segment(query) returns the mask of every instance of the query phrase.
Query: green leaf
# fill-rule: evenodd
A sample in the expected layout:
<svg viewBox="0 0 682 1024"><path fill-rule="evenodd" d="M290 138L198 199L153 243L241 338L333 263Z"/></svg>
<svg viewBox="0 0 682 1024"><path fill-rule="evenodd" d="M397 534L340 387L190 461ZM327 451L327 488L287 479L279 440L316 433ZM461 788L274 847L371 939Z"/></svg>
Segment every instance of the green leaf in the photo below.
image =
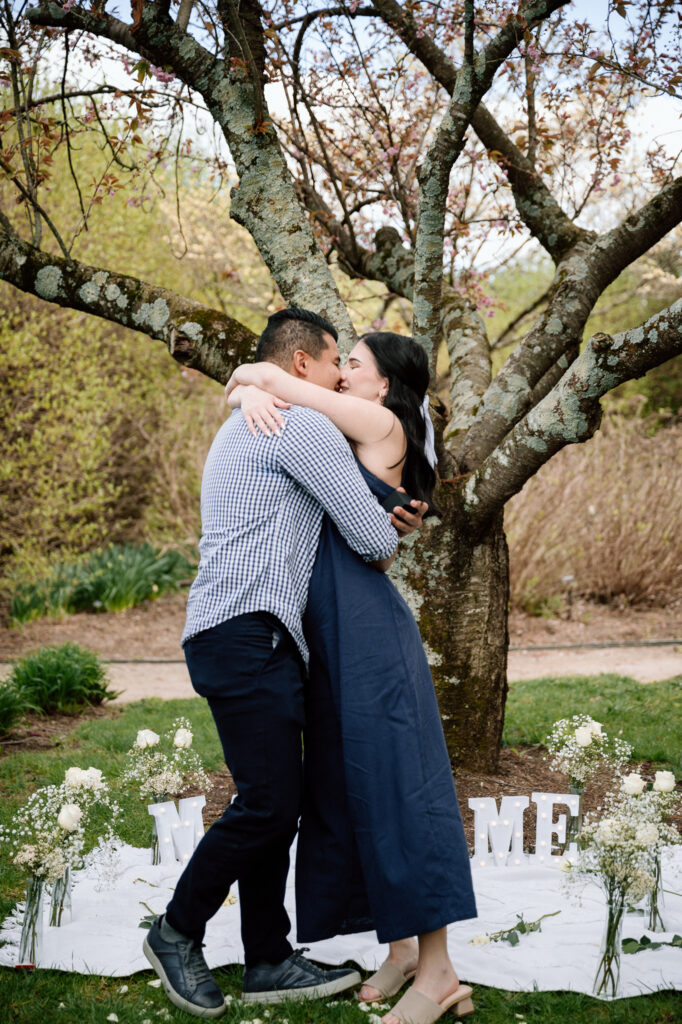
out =
<svg viewBox="0 0 682 1024"><path fill-rule="evenodd" d="M510 945L514 946L519 943L519 937L518 933L516 929L511 929L505 937L505 941L509 942Z"/></svg>

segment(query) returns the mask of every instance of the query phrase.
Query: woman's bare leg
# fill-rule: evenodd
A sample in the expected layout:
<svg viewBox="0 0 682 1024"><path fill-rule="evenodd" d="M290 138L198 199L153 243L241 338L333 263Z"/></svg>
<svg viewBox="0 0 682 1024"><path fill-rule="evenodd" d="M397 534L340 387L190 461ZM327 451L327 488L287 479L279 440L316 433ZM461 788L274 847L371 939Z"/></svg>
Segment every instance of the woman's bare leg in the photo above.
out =
<svg viewBox="0 0 682 1024"><path fill-rule="evenodd" d="M416 975L412 984L415 989L435 1002L440 1003L458 989L459 980L451 961L447 949L447 933L445 927L418 937L419 951ZM400 1024L399 1018L390 1012L382 1018L383 1024Z"/></svg>
<svg viewBox="0 0 682 1024"><path fill-rule="evenodd" d="M407 938L390 943L387 961L394 964L405 974L412 972L417 968L419 952L417 941L413 938ZM372 1002L381 1000L383 998L377 990L366 984L360 989L359 998L363 1001Z"/></svg>

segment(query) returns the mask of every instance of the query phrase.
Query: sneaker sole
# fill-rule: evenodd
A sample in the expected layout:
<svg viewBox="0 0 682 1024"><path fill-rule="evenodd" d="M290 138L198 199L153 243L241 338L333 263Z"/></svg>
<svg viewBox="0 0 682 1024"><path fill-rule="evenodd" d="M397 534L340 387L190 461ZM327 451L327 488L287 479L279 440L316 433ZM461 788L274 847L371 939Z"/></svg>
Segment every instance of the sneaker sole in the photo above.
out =
<svg viewBox="0 0 682 1024"><path fill-rule="evenodd" d="M252 1003L274 1004L289 1001L301 1001L307 999L321 998L341 992L347 989L360 984L362 980L361 975L356 970L348 974L329 982L319 985L300 988L293 988L278 990L258 992L242 992L240 998L243 1002Z"/></svg>
<svg viewBox="0 0 682 1024"><path fill-rule="evenodd" d="M176 1007L194 1016L204 1018L218 1018L224 1015L227 1009L226 1004L213 1008L204 1008L190 1002L176 992L170 983L160 961L154 952L146 938L143 943L144 954L156 972L169 999Z"/></svg>

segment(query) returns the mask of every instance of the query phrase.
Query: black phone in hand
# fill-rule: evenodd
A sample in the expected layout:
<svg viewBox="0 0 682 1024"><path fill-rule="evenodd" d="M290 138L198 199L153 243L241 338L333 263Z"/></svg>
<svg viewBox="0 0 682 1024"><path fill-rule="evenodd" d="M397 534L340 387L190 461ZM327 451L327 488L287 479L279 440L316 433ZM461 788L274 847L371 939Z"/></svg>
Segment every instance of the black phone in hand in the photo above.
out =
<svg viewBox="0 0 682 1024"><path fill-rule="evenodd" d="M381 501L382 507L389 513L393 512L393 508L400 507L416 515L417 510L411 506L412 497L409 495L394 489L386 498Z"/></svg>

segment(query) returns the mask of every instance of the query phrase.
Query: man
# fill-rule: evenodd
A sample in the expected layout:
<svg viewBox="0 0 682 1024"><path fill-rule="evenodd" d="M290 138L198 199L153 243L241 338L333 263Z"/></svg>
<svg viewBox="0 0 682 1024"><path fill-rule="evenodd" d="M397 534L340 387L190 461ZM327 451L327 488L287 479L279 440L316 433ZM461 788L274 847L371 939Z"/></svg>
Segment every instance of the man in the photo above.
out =
<svg viewBox="0 0 682 1024"><path fill-rule="evenodd" d="M346 440L324 415L298 406L283 412L287 428L276 437L252 436L240 412L232 415L220 429L209 452L202 482L202 534L199 572L190 592L183 642L193 687L209 702L238 795L204 836L180 879L165 914L152 925L143 947L173 1004L198 1017L220 1017L225 1009L223 996L209 971L200 948L207 921L219 910L235 880L239 882L243 942L245 952L244 999L265 1002L333 994L361 982L354 970L323 970L292 950L287 937L291 925L283 903L291 847L301 808L301 733L303 726L303 685L308 654L301 623L324 512L331 516L350 547L366 560L386 569L396 549L397 532L362 480ZM324 387L335 388L340 379L336 331L328 321L306 310L288 309L272 315L258 343L257 358L273 361L292 373Z"/></svg>

